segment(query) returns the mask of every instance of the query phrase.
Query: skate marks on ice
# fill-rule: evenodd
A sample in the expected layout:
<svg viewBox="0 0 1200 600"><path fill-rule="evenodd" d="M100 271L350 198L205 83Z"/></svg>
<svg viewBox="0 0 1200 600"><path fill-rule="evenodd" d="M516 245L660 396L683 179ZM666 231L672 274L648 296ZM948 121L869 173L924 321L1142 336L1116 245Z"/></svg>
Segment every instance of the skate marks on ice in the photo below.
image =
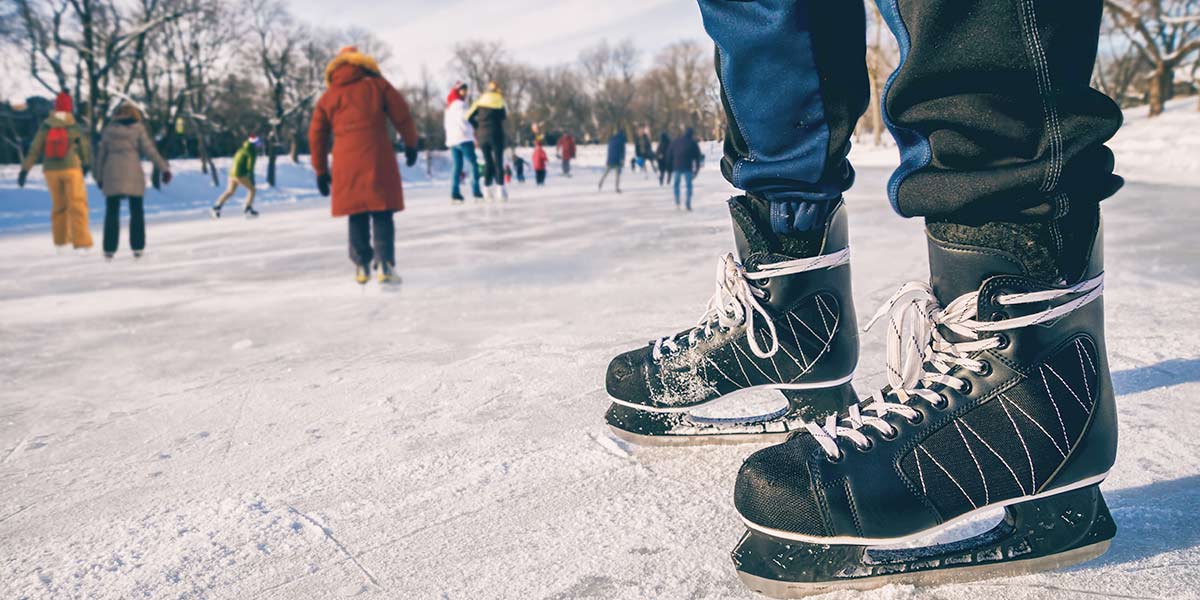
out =
<svg viewBox="0 0 1200 600"><path fill-rule="evenodd" d="M1130 394L1135 394L1160 388L1200 381L1200 358L1184 359L1183 358L1164 360L1154 364L1120 371L1113 372L1112 377L1115 393L1119 396Z"/></svg>

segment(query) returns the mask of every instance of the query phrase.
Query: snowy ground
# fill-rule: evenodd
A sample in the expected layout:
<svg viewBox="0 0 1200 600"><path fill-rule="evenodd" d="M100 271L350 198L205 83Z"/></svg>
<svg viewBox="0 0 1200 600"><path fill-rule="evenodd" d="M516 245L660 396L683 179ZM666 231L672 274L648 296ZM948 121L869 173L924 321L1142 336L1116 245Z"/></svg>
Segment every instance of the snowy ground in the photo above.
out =
<svg viewBox="0 0 1200 600"><path fill-rule="evenodd" d="M700 178L696 214L677 213L665 192L639 175L626 178L626 194L596 194L590 170L571 180L553 177L548 187L514 186L513 200L504 206L450 206L441 187L415 186L397 223L402 288L359 290L345 252L345 221L331 219L323 202L303 198L266 209L258 221L152 219L146 259L54 256L46 231L0 236L0 554L0 598L545 598L754 598L735 578L728 554L742 531L730 502L737 466L755 446L648 450L619 443L604 428L603 371L611 355L692 324L711 291L713 262L733 245L723 201L729 191L711 165ZM1200 419L1194 400L1200 389L1198 186L1155 185L1152 171L1106 204L1109 346L1121 413L1121 451L1104 489L1120 530L1107 556L1062 572L927 589L893 586L852 598L1197 598L1200 533L1194 514L1200 503ZM863 320L904 280L926 277L920 223L895 218L881 195L888 168L866 165L850 197L857 309ZM859 391L881 383L882 335L865 335Z"/></svg>

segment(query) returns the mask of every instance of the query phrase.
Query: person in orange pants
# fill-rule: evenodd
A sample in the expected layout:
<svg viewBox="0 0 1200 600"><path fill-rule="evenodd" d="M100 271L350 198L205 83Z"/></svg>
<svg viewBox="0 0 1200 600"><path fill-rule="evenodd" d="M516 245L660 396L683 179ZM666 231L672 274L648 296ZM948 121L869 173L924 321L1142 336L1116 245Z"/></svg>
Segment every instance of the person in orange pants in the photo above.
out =
<svg viewBox="0 0 1200 600"><path fill-rule="evenodd" d="M55 99L54 110L42 124L31 145L18 177L19 186L24 187L29 171L37 162L41 162L46 183L52 199L51 225L54 244L61 249L70 242L79 253L85 253L92 247L93 242L89 227L87 196L84 178L90 163L90 149L87 137L74 119L71 96L64 90Z"/></svg>

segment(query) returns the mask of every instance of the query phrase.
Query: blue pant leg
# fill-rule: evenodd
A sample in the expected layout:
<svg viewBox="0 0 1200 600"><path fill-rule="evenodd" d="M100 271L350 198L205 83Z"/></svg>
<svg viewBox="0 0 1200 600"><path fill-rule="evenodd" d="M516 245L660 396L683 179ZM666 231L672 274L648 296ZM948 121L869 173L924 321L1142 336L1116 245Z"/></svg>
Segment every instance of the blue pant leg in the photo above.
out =
<svg viewBox="0 0 1200 600"><path fill-rule="evenodd" d="M452 180L452 196L457 197L461 195L460 190L460 183L463 166L463 154L461 146L455 146L451 148L451 153L453 161Z"/></svg>
<svg viewBox="0 0 1200 600"><path fill-rule="evenodd" d="M698 0L706 30L717 45L717 70L729 126L721 172L735 186L777 204L836 200L853 182L853 170L846 158L852 130L866 107L869 93L865 63L865 15L862 3L818 0L757 0L750 2L722 0ZM773 206L772 227L783 233L802 227L790 217L800 212L793 208L776 214Z"/></svg>
<svg viewBox="0 0 1200 600"><path fill-rule="evenodd" d="M480 185L480 177L474 142L468 141L460 145L466 161L470 168L472 183L472 190L475 197L482 197L482 191Z"/></svg>
<svg viewBox="0 0 1200 600"><path fill-rule="evenodd" d="M674 175L673 186L674 198L676 206L680 205L681 196L680 195L680 187L682 172L677 171Z"/></svg>
<svg viewBox="0 0 1200 600"><path fill-rule="evenodd" d="M693 187L695 173L689 170L685 172L686 182L686 206L689 211L692 207Z"/></svg>

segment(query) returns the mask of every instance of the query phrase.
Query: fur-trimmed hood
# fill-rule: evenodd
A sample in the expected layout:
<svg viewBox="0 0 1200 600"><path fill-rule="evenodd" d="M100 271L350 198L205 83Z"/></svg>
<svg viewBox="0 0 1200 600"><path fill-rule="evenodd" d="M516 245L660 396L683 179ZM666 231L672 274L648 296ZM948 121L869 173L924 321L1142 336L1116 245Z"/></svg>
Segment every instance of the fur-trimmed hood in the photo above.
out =
<svg viewBox="0 0 1200 600"><path fill-rule="evenodd" d="M327 85L332 85L333 81L333 74L336 69L344 65L348 65L357 66L371 75L376 76L381 76L381 71L375 59L368 55L359 52L355 46L348 46L341 49L338 54L325 68L325 81Z"/></svg>

